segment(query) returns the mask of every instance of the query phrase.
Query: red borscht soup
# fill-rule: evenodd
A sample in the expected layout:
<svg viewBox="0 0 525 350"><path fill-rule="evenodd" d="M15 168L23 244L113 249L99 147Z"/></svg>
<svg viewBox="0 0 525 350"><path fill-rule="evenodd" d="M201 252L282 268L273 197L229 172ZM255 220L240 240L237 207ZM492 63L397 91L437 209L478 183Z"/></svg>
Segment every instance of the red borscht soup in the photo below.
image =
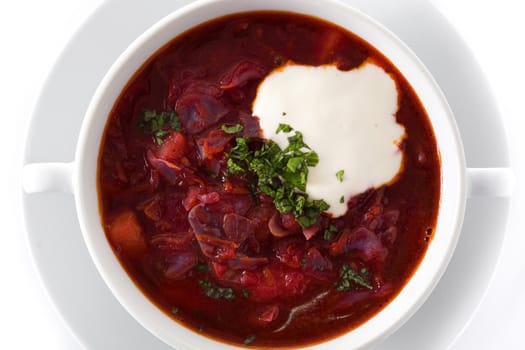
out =
<svg viewBox="0 0 525 350"><path fill-rule="evenodd" d="M147 297L174 320L203 335L232 344L272 348L310 345L338 336L357 327L375 315L397 295L417 268L431 240L437 217L440 194L440 162L435 138L426 112L410 85L390 61L366 42L341 28L318 19L290 13L255 12L232 15L205 23L178 36L153 55L131 79L116 102L109 116L99 154L98 179L101 218L109 242L125 270ZM328 214L325 201L309 199L304 183L308 167L317 165L315 149L309 150L296 131L286 130L298 147L283 150L263 137L259 116L251 115L259 84L272 72L289 63L311 66L333 65L342 71L350 71L366 61L379 65L395 82L398 95L398 109L394 120L405 128L405 136L398 146L403 155L400 171L389 183L346 198L347 212L338 218Z"/></svg>

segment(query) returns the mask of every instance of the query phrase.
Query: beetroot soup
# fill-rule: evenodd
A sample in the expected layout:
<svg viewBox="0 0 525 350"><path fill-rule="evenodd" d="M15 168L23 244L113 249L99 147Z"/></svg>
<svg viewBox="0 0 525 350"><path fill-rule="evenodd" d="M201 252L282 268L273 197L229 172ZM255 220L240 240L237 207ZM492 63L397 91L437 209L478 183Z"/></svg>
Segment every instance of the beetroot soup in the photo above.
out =
<svg viewBox="0 0 525 350"><path fill-rule="evenodd" d="M358 37L330 23L297 14L273 12L255 12L227 16L203 24L180 35L153 55L137 72L120 95L108 119L99 157L98 184L102 222L110 245L130 277L151 301L176 321L204 335L227 343L272 348L313 344L350 331L375 315L400 292L424 256L436 223L440 194L440 162L436 143L427 114L408 82L384 56ZM266 78L296 67L323 69L348 78L348 94L336 109L320 103L333 95L329 83L295 80L306 74L300 73L280 81L279 90L271 84L269 99L254 114L254 102L263 96ZM371 140L373 136L352 125L367 120L371 130L381 125L367 116L375 110L394 132L385 152L396 157L389 175L367 185L373 168L386 162L375 154L376 144L348 146L342 141ZM315 193L309 180L324 181L317 174L335 164L327 173L334 195L323 189ZM301 86L322 88L311 97L281 98L302 90ZM348 131L339 126L345 107L354 110ZM338 165L331 157L345 157L353 152L359 155L361 160ZM272 112L274 96L287 106ZM375 78L377 83L367 90L361 84ZM362 101L371 108L353 108ZM268 124L270 116L275 119L275 125ZM351 187L361 181L361 187Z"/></svg>

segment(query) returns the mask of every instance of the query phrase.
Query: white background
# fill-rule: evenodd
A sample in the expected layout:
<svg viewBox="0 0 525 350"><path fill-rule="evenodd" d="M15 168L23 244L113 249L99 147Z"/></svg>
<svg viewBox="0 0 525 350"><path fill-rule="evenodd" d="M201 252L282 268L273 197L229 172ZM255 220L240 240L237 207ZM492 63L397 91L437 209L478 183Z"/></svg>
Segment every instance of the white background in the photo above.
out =
<svg viewBox="0 0 525 350"><path fill-rule="evenodd" d="M0 0L0 148L2 163L0 171L0 217L1 221L0 260L0 349L82 349L53 308L34 268L22 222L18 173L21 163L21 151L33 105L45 78L61 50L75 30L102 0L26 0L16 1ZM520 220L525 212L525 193L519 180L525 176L525 159L520 151L525 149L525 20L523 16L525 3L521 0L431 0L445 14L464 38L479 60L492 87L504 117L511 150L512 165L518 179L517 194L513 200L509 225L501 259L486 297L474 318L452 349L459 350L525 349L523 334L525 329L525 234Z"/></svg>

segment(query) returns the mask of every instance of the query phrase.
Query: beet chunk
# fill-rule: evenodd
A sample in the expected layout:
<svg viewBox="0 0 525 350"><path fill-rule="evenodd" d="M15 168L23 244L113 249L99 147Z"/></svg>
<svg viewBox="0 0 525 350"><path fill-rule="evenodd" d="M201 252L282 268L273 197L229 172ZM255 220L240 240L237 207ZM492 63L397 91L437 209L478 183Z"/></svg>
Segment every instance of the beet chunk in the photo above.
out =
<svg viewBox="0 0 525 350"><path fill-rule="evenodd" d="M339 239L330 245L330 251L332 255L339 255L343 253L353 253L361 259L366 262L373 260L383 262L389 252L383 245L380 239L371 231L364 227L360 227L352 231L348 230L349 229L344 230Z"/></svg>
<svg viewBox="0 0 525 350"><path fill-rule="evenodd" d="M220 87L225 90L244 86L248 81L253 80L257 80L263 78L267 73L267 69L255 62L251 61L242 61L242 62L235 64L223 77L220 82Z"/></svg>
<svg viewBox="0 0 525 350"><path fill-rule="evenodd" d="M196 82L188 86L177 100L175 109L180 117L183 128L187 133L194 134L201 132L217 122L229 113L230 109L220 100L220 90L215 86L204 83Z"/></svg>

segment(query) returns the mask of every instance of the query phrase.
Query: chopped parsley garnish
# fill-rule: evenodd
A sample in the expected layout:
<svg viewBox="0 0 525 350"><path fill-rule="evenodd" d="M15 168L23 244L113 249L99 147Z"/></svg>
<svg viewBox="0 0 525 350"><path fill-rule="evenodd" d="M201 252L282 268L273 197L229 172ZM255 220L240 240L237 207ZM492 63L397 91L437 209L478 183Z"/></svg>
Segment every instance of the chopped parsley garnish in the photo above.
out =
<svg viewBox="0 0 525 350"><path fill-rule="evenodd" d="M276 134L279 134L281 131L285 133L290 133L293 129L290 125L286 124L279 123L278 127L276 131Z"/></svg>
<svg viewBox="0 0 525 350"><path fill-rule="evenodd" d="M257 149L250 148L248 138L241 137L236 139L236 145L226 154L227 160L227 170L226 175L238 174L242 176L249 176L254 173L257 177L257 189L271 197L278 211L282 213L293 213L301 226L308 227L316 223L319 214L328 209L329 205L323 200L317 200L309 201L306 192L306 185L308 173L308 167L316 166L319 161L317 153L312 150L304 143L301 132L295 131L295 134L288 137L289 144L283 151L277 143L270 140L266 141ZM286 133L293 131L292 127L286 124L279 124L276 133L282 131Z"/></svg>
<svg viewBox="0 0 525 350"><path fill-rule="evenodd" d="M324 236L323 236L326 241L331 241L337 232L338 231L336 226L332 225L330 225L324 232Z"/></svg>
<svg viewBox="0 0 525 350"><path fill-rule="evenodd" d="M152 134L155 138L157 144L162 145L165 136L177 131L181 131L181 126L179 116L173 111L165 111L158 113L155 111L145 111L144 113L143 120L140 126Z"/></svg>
<svg viewBox="0 0 525 350"><path fill-rule="evenodd" d="M248 299L250 295L249 291L247 289L243 288L242 287L241 291L244 297Z"/></svg>
<svg viewBox="0 0 525 350"><path fill-rule="evenodd" d="M256 335L252 335L248 336L248 337L244 339L243 344L248 345L252 343L256 339Z"/></svg>
<svg viewBox="0 0 525 350"><path fill-rule="evenodd" d="M286 116L288 114L286 112L282 112L282 116Z"/></svg>
<svg viewBox="0 0 525 350"><path fill-rule="evenodd" d="M362 269L358 272L351 268L346 264L344 264L339 272L339 276L342 280L336 286L336 291L343 292L360 288L358 287L363 287L370 290L373 289L372 285L368 282L369 276L368 270Z"/></svg>
<svg viewBox="0 0 525 350"><path fill-rule="evenodd" d="M224 124L221 127L221 128L225 133L230 134L234 134L243 131L244 127L240 124L239 124L228 126Z"/></svg>
<svg viewBox="0 0 525 350"><path fill-rule="evenodd" d="M228 172L228 174L235 174L244 171L244 168L243 168L230 158L227 162Z"/></svg>
<svg viewBox="0 0 525 350"><path fill-rule="evenodd" d="M171 311L171 312L173 315L177 314L179 310L178 307L173 307Z"/></svg>
<svg viewBox="0 0 525 350"><path fill-rule="evenodd" d="M344 172L344 170L341 170L337 172L336 175L337 179L341 182L343 182Z"/></svg>
<svg viewBox="0 0 525 350"><path fill-rule="evenodd" d="M339 201L341 204L345 202L345 200L344 196L341 196L340 199L340 201Z"/></svg>
<svg viewBox="0 0 525 350"><path fill-rule="evenodd" d="M224 299L230 301L235 300L235 294L232 288L226 288L222 287L214 286L211 281L207 280L199 280L199 284L201 288L205 295L211 298L216 299Z"/></svg>

